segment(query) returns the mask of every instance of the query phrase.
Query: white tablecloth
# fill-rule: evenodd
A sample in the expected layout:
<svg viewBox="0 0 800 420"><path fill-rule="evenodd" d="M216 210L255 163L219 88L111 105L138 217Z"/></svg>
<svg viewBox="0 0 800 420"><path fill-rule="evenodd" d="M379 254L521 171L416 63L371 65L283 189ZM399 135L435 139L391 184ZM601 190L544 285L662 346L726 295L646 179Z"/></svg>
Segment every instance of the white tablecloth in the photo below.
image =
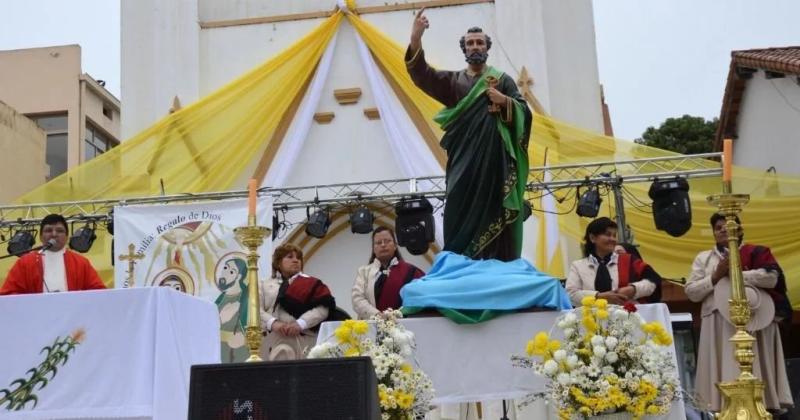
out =
<svg viewBox="0 0 800 420"><path fill-rule="evenodd" d="M544 391L545 379L526 369L514 367L509 357L514 354L523 355L526 343L539 331L551 329L560 312L547 311L523 313L502 316L484 323L468 325L460 325L442 317L414 318L401 320L404 326L415 334L417 349L414 356L421 367L431 378L436 392L435 405L489 400L517 399L531 393ZM671 334L670 316L667 306L663 304L638 305L639 313L648 321L659 320ZM328 322L321 325L318 343L332 337L338 322ZM682 403L675 403L668 419L686 419Z"/></svg>
<svg viewBox="0 0 800 420"><path fill-rule="evenodd" d="M35 391L39 403L32 409L31 402L22 411L7 411L5 404L0 409L0 419L56 419L107 418L177 420L187 417L190 366L194 364L218 363L220 359L219 328L218 312L214 304L165 288L127 289L0 297L0 341L0 389L13 390L12 380L30 377L27 371L40 365L45 360L46 352L42 348L53 344L57 337L64 338L79 330L85 331L83 341L68 353L69 357L46 386Z"/></svg>

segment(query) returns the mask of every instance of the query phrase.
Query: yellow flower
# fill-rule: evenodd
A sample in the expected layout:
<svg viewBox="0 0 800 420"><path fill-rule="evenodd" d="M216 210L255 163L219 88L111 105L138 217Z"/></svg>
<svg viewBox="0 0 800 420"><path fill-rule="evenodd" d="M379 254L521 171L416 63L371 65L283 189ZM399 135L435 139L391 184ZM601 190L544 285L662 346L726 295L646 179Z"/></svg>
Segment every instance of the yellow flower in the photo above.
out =
<svg viewBox="0 0 800 420"><path fill-rule="evenodd" d="M335 330L334 334L338 340L342 343L347 342L351 338L352 334L352 329L348 326L343 324Z"/></svg>
<svg viewBox="0 0 800 420"><path fill-rule="evenodd" d="M605 299L601 299L603 298L599 299L596 299L594 303L594 306L598 309L606 309L608 301Z"/></svg>
<svg viewBox="0 0 800 420"><path fill-rule="evenodd" d="M395 396L396 401L398 406L402 409L407 409L411 408L414 402L414 395L400 391L396 391Z"/></svg>
<svg viewBox="0 0 800 420"><path fill-rule="evenodd" d="M535 355L535 343L533 339L532 339L528 341L526 345L526 350L525 350L529 357Z"/></svg>
<svg viewBox="0 0 800 420"><path fill-rule="evenodd" d="M589 295L584 297L581 302L582 306L586 307L591 306L595 303L596 299L595 296L593 296Z"/></svg>
<svg viewBox="0 0 800 420"><path fill-rule="evenodd" d="M597 317L600 319L607 319L609 315L608 311L604 309L598 309L597 313Z"/></svg>
<svg viewBox="0 0 800 420"><path fill-rule="evenodd" d="M352 327L353 332L358 335L362 335L368 332L369 326L367 322L365 321L356 321Z"/></svg>
<svg viewBox="0 0 800 420"><path fill-rule="evenodd" d="M406 363L403 363L400 367L401 371L405 372L406 373L410 373L412 372L412 368L410 364Z"/></svg>
<svg viewBox="0 0 800 420"><path fill-rule="evenodd" d="M344 356L346 357L350 357L359 356L360 354L360 349L357 347L350 347L344 352Z"/></svg>
<svg viewBox="0 0 800 420"><path fill-rule="evenodd" d="M561 348L561 344L559 340L553 340L548 343L548 350L549 348L550 352L554 352L560 349Z"/></svg>

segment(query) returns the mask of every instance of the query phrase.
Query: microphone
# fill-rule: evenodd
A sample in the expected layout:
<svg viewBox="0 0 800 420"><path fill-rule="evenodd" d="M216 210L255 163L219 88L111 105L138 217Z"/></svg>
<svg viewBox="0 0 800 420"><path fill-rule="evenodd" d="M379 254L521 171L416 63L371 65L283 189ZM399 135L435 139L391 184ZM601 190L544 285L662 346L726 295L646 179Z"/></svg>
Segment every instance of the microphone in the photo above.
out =
<svg viewBox="0 0 800 420"><path fill-rule="evenodd" d="M39 252L40 255L44 254L45 251L50 249L51 248L56 245L56 240L52 238L51 238L43 245Z"/></svg>

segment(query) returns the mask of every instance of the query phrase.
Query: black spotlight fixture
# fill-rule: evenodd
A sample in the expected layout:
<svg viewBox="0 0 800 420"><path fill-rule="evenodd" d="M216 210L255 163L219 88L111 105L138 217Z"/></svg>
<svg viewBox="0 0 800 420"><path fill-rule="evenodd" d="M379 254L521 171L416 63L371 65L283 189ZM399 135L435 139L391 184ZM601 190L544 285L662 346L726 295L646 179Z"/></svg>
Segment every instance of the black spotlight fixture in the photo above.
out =
<svg viewBox="0 0 800 420"><path fill-rule="evenodd" d="M373 228L374 217L371 211L365 206L361 205L350 214L351 233L366 234L372 232Z"/></svg>
<svg viewBox="0 0 800 420"><path fill-rule="evenodd" d="M307 222L305 230L307 235L317 238L323 238L326 234L331 223L329 213L327 208L324 209L320 208L312 214L309 213L309 208L307 208Z"/></svg>
<svg viewBox="0 0 800 420"><path fill-rule="evenodd" d="M676 177L664 180L655 179L649 190L649 197L653 200L652 209L655 225L658 230L662 230L672 236L677 237L682 236L691 228L692 216L690 199L688 194L689 188L689 184L685 178Z"/></svg>
<svg viewBox="0 0 800 420"><path fill-rule="evenodd" d="M73 227L73 233L69 241L69 247L74 250L80 253L86 253L91 249L92 245L96 238L95 230L95 226L91 226L88 222L86 225L76 230Z"/></svg>
<svg viewBox="0 0 800 420"><path fill-rule="evenodd" d="M435 227L433 215L433 208L430 202L424 197L413 197L409 199L404 199L395 204L396 219L395 224L395 229L398 241L398 245L405 247L413 255L421 255L428 251L429 243L435 240Z"/></svg>
<svg viewBox="0 0 800 420"><path fill-rule="evenodd" d="M594 218L598 215L602 200L600 196L599 190L596 185L589 185L587 189L582 193L579 187L577 192L579 199L576 210L576 212L580 217Z"/></svg>
<svg viewBox="0 0 800 420"><path fill-rule="evenodd" d="M30 251L35 242L36 231L28 229L28 230L23 229L15 232L8 243L7 250L10 255L15 255L20 256Z"/></svg>
<svg viewBox="0 0 800 420"><path fill-rule="evenodd" d="M114 235L114 213L113 208L109 213L107 218L106 221L106 230L107 230L109 234Z"/></svg>
<svg viewBox="0 0 800 420"><path fill-rule="evenodd" d="M521 216L523 221L526 221L531 217L533 208L532 204L527 200L523 200L523 207L521 212Z"/></svg>

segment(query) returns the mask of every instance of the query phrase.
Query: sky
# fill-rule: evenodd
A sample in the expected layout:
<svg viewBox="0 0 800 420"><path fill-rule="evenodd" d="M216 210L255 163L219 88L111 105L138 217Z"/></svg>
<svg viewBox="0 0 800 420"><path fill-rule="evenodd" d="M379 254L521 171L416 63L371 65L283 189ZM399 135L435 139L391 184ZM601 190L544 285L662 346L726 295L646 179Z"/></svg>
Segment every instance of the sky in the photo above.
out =
<svg viewBox="0 0 800 420"><path fill-rule="evenodd" d="M600 81L603 85L616 137L630 139L640 137L647 127L660 125L666 118L689 114L711 119L719 115L732 50L781 46L800 45L800 25L796 22L800 12L800 0L593 0ZM0 50L71 44L79 44L82 48L83 71L95 78L105 80L107 89L120 98L120 0L0 0Z"/></svg>

